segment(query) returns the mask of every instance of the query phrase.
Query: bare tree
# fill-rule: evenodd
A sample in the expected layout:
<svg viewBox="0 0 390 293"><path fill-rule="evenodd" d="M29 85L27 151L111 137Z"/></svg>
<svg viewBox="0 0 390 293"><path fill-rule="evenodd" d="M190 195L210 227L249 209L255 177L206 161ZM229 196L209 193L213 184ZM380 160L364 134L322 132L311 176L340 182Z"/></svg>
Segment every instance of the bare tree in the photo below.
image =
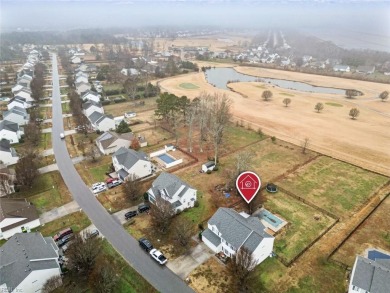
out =
<svg viewBox="0 0 390 293"><path fill-rule="evenodd" d="M130 75L132 76L128 77L123 86L126 92L129 96L130 98L134 100L137 90L137 85L139 81L139 80L138 76L134 75Z"/></svg>
<svg viewBox="0 0 390 293"><path fill-rule="evenodd" d="M388 91L383 91L379 96L379 97L382 101L383 102L388 99L389 93Z"/></svg>
<svg viewBox="0 0 390 293"><path fill-rule="evenodd" d="M267 101L271 99L273 95L273 93L269 90L265 90L264 92L263 90L262 97L264 100L265 101Z"/></svg>
<svg viewBox="0 0 390 293"><path fill-rule="evenodd" d="M229 169L225 172L226 180L226 189L233 188L235 187L237 177L243 172L250 169L252 165L253 154L247 151L243 151L235 155L233 168Z"/></svg>
<svg viewBox="0 0 390 293"><path fill-rule="evenodd" d="M123 185L124 186L124 190L126 197L130 199L131 201L135 201L139 199L140 194L141 184L136 175L132 174L130 174L126 179Z"/></svg>
<svg viewBox="0 0 390 293"><path fill-rule="evenodd" d="M193 151L192 147L193 131L194 122L195 122L197 116L199 105L199 101L198 99L194 99L187 107L186 114L186 122L188 126L188 146L189 152L192 152Z"/></svg>
<svg viewBox="0 0 390 293"><path fill-rule="evenodd" d="M209 95L204 92L202 92L199 98L198 119L199 129L200 133L199 140L200 152L203 152L203 141L206 140L207 129L206 127L208 123L209 118L208 111L207 102L210 97L209 96Z"/></svg>
<svg viewBox="0 0 390 293"><path fill-rule="evenodd" d="M136 151L140 149L141 145L140 147L140 143L137 137L134 137L131 142L130 147L131 149L136 150Z"/></svg>
<svg viewBox="0 0 390 293"><path fill-rule="evenodd" d="M99 237L88 238L84 240L82 236L76 233L67 251L68 265L70 269L78 272L81 277L87 278L92 271L95 265L96 260L101 251L102 247L102 241Z"/></svg>
<svg viewBox="0 0 390 293"><path fill-rule="evenodd" d="M324 105L322 103L318 103L315 105L315 110L319 113L322 109L323 111Z"/></svg>
<svg viewBox="0 0 390 293"><path fill-rule="evenodd" d="M353 120L354 120L359 116L360 112L360 110L356 108L352 108L349 113L349 117L350 115Z"/></svg>
<svg viewBox="0 0 390 293"><path fill-rule="evenodd" d="M234 292L248 292L248 282L251 276L256 265L256 261L253 256L252 252L246 247L242 246L236 253L232 258L227 267L228 272L231 277L231 284L233 288Z"/></svg>
<svg viewBox="0 0 390 293"><path fill-rule="evenodd" d="M283 101L283 105L284 103L287 108L288 106L291 102L291 99L289 98L285 98Z"/></svg>
<svg viewBox="0 0 390 293"><path fill-rule="evenodd" d="M208 99L209 121L208 128L207 126L208 133L210 137L214 147L214 159L216 165L217 163L219 151L219 147L221 144L224 131L228 124L230 120L231 116L230 110L231 106L231 100L225 95L214 94L214 96L210 99Z"/></svg>
<svg viewBox="0 0 390 293"><path fill-rule="evenodd" d="M49 278L44 284L42 288L42 293L48 293L52 292L61 286L62 286L62 279L60 275L56 275Z"/></svg>
<svg viewBox="0 0 390 293"><path fill-rule="evenodd" d="M171 203L165 200L160 197L157 197L154 205L152 205L151 212L152 226L158 231L163 234L167 233L168 230L171 224L173 216L174 216L175 212L171 205Z"/></svg>
<svg viewBox="0 0 390 293"><path fill-rule="evenodd" d="M309 138L305 138L302 144L302 153L305 154L307 149L309 145L310 140Z"/></svg>
<svg viewBox="0 0 390 293"><path fill-rule="evenodd" d="M24 130L26 143L30 144L33 146L38 146L41 139L41 131L40 127L36 124L32 122L31 122L24 126Z"/></svg>
<svg viewBox="0 0 390 293"><path fill-rule="evenodd" d="M23 152L15 166L15 170L18 184L27 187L31 187L33 184L35 179L37 178L39 174L38 169L38 155L31 149L29 149Z"/></svg>
<svg viewBox="0 0 390 293"><path fill-rule="evenodd" d="M115 273L115 271L113 267L108 263L103 263L105 264L100 265L96 268L94 270L92 274L91 275L90 282L94 290L93 292L104 293L110 293L117 292L118 278Z"/></svg>
<svg viewBox="0 0 390 293"><path fill-rule="evenodd" d="M94 145L94 144L90 146L86 153L86 156L91 159L92 162L96 162L101 155L99 150L96 145Z"/></svg>
<svg viewBox="0 0 390 293"><path fill-rule="evenodd" d="M357 90L352 89L348 89L347 88L346 93L347 98L350 98L351 99L358 95L358 94Z"/></svg>
<svg viewBox="0 0 390 293"><path fill-rule="evenodd" d="M176 241L183 247L187 247L190 242L193 231L193 225L191 221L186 218L184 218L179 221L178 220L174 228L173 236Z"/></svg>

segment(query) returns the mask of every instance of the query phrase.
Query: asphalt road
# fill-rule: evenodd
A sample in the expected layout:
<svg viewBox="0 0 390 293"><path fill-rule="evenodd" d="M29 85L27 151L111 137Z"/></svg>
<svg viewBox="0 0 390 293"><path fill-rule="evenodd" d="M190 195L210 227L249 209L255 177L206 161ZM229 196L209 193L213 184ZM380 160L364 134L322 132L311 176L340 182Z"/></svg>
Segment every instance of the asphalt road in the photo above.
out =
<svg viewBox="0 0 390 293"><path fill-rule="evenodd" d="M111 244L135 270L139 273L154 287L161 292L170 292L175 293L194 292L191 288L186 285L181 279L165 266L162 267L152 260L150 256L138 246L138 241L125 231L123 227L115 221L113 217L103 207L84 183L74 167L67 150L65 141L60 139L60 133L64 132L62 114L58 71L56 53L52 56L53 106L53 113L52 140L55 157L62 177L74 199L79 205L97 228Z"/></svg>

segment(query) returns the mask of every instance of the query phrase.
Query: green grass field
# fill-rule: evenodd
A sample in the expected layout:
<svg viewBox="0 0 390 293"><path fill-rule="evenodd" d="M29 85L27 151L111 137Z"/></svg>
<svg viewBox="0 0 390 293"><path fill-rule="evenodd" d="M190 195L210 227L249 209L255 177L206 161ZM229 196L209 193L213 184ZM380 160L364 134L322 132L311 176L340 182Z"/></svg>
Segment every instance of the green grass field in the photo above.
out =
<svg viewBox="0 0 390 293"><path fill-rule="evenodd" d="M71 214L70 214L61 218L57 219L37 228L37 231L42 233L43 236L53 236L58 232L70 226L74 232L78 232L88 227L91 223L88 217L82 212L76 212Z"/></svg>
<svg viewBox="0 0 390 293"><path fill-rule="evenodd" d="M339 107L343 107L343 105L338 103L332 102L326 102L325 104L330 106Z"/></svg>
<svg viewBox="0 0 390 293"><path fill-rule="evenodd" d="M197 89L200 87L196 85L191 83L182 83L178 86L184 89L190 89L188 90Z"/></svg>
<svg viewBox="0 0 390 293"><path fill-rule="evenodd" d="M280 216L288 222L288 226L284 227L281 233L276 236L274 247L275 253L284 258L288 262L301 252L306 247L328 227L332 224L335 220L307 205L279 191L278 193L272 195L268 195L264 205L266 209Z"/></svg>
<svg viewBox="0 0 390 293"><path fill-rule="evenodd" d="M370 172L354 166L325 156L321 156L303 168L290 175L285 179L278 183L283 187L297 195L301 196L313 203L341 217L349 215L356 210L381 186L389 180L387 177Z"/></svg>

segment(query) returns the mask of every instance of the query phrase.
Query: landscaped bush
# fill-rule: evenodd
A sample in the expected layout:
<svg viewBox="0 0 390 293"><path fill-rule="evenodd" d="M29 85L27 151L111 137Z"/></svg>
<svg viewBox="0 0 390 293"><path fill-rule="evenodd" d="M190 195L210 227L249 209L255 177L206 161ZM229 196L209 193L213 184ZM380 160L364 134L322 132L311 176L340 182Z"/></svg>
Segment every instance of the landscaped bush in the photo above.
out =
<svg viewBox="0 0 390 293"><path fill-rule="evenodd" d="M199 205L200 205L198 200L196 200L194 204L194 207L199 207Z"/></svg>
<svg viewBox="0 0 390 293"><path fill-rule="evenodd" d="M109 100L104 100L100 103L104 106L104 105L108 105L112 102Z"/></svg>
<svg viewBox="0 0 390 293"><path fill-rule="evenodd" d="M271 140L274 144L276 142L276 138L277 137L273 136L272 135Z"/></svg>
<svg viewBox="0 0 390 293"><path fill-rule="evenodd" d="M208 171L205 173L210 174L213 172L211 170L206 170Z"/></svg>
<svg viewBox="0 0 390 293"><path fill-rule="evenodd" d="M204 229L203 225L204 224L200 223L199 222L198 227L201 231L202 230ZM196 200L196 202L197 202L197 201Z"/></svg>
<svg viewBox="0 0 390 293"><path fill-rule="evenodd" d="M137 86L137 89L135 90L140 91L145 91L145 86Z"/></svg>
<svg viewBox="0 0 390 293"><path fill-rule="evenodd" d="M114 103L121 103L126 101L126 99L124 98L114 98Z"/></svg>
<svg viewBox="0 0 390 293"><path fill-rule="evenodd" d="M213 170L214 171L218 171L218 166L215 166Z"/></svg>

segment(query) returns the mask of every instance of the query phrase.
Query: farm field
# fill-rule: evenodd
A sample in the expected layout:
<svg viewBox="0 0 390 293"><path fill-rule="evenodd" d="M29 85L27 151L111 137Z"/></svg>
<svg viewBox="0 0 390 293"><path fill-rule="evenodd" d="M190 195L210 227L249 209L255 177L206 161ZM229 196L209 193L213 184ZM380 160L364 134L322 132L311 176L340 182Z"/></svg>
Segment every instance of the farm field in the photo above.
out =
<svg viewBox="0 0 390 293"><path fill-rule="evenodd" d="M332 258L345 264L352 267L355 260L355 255L363 255L365 250L368 248L379 248L390 252L390 195L384 201L377 209L351 236L337 251Z"/></svg>
<svg viewBox="0 0 390 293"><path fill-rule="evenodd" d="M339 95L308 93L278 88L267 84L243 82L228 84L235 91L221 90L207 83L203 73L197 73L169 78L160 82L161 89L175 94L179 96L185 95L191 98L198 96L202 92L227 94L232 100L234 119L246 123L251 123L253 128L262 128L264 132L300 146L305 138L309 138L311 149L390 176L390 151L387 147L390 143L390 134L387 130L390 124L390 102L383 103L377 97L381 91L388 89L388 85L346 79L273 70L240 66L236 68L239 72L260 76L276 77L280 79L285 79L301 81L317 85L342 88L354 88L363 92L364 96L353 99L347 99ZM273 91L273 97L271 101L266 102L261 99L261 93L266 89ZM353 120L347 115L352 107L359 107L360 115L357 120ZM325 108L320 114L314 110L314 105L319 102L325 103ZM192 83L200 88L188 90L179 86L184 83ZM289 107L285 107L281 101L288 96L292 101ZM208 63L198 63L204 65Z"/></svg>
<svg viewBox="0 0 390 293"><path fill-rule="evenodd" d="M367 199L389 180L388 178L330 158L321 156L302 168L289 175L278 183L281 186L297 195L301 196L310 202L340 217L347 217L358 210Z"/></svg>
<svg viewBox="0 0 390 293"><path fill-rule="evenodd" d="M327 228L335 222L335 220L328 216L298 200L279 191L278 193L271 195L267 195L264 203L264 207L271 212L279 216L280 216L288 222L288 226L282 228L282 232L275 237L274 251L276 254L284 259L286 263L290 261L302 251L307 246L313 241Z"/></svg>

